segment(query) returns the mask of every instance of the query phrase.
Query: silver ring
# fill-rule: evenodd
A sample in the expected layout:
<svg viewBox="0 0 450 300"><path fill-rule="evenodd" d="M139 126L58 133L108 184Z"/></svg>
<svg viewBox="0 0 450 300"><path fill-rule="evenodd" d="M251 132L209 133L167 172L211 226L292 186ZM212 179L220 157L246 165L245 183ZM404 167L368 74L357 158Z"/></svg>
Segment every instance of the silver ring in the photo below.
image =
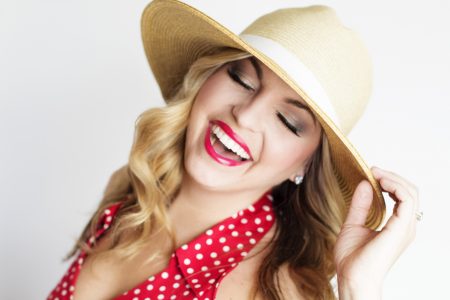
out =
<svg viewBox="0 0 450 300"><path fill-rule="evenodd" d="M423 211L420 211L415 213L417 221L421 221L423 218Z"/></svg>

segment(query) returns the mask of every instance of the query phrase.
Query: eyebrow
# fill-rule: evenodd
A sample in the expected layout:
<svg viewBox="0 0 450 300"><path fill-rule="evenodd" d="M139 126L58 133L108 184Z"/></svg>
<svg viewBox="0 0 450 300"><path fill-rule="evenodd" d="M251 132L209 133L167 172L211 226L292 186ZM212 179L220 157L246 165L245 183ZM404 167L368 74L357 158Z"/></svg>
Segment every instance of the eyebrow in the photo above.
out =
<svg viewBox="0 0 450 300"><path fill-rule="evenodd" d="M314 121L315 125L317 121L315 116L311 109L306 105L299 101L300 100L285 98L285 102L294 106L298 108L306 110ZM254 56L253 56L249 58L249 59L256 72L257 76L260 81L262 80L263 76L262 68L257 60Z"/></svg>

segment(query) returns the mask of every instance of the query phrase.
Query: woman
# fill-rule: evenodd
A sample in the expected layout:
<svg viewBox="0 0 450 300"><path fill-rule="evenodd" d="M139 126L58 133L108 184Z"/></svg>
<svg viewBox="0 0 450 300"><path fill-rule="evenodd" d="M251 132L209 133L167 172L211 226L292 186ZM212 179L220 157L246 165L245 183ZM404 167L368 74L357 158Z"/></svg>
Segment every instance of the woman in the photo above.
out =
<svg viewBox="0 0 450 300"><path fill-rule="evenodd" d="M145 8L142 18L142 32L147 57L167 103L166 107L149 109L138 118L135 137L128 164L113 174L102 201L68 258L80 251L67 272L48 297L52 299L336 299L330 279L337 275L339 299L380 299L383 279L389 268L414 237L418 205L417 188L397 174L373 167L369 170L345 137L363 112L370 94L371 67L366 50L356 35L341 24L333 10L325 6L283 9L260 17L238 37L194 8L174 0L156 0ZM394 213L380 231L375 230L383 221L385 207L381 191L388 192L396 203Z"/></svg>

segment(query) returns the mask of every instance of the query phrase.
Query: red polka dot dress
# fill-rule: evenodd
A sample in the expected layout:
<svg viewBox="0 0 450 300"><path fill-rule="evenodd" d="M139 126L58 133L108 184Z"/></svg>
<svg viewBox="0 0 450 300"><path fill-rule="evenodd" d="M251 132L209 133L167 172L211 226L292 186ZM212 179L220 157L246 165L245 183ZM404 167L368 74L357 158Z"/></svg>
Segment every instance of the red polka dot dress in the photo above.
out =
<svg viewBox="0 0 450 300"><path fill-rule="evenodd" d="M209 300L215 299L220 282L247 254L269 230L275 222L275 215L273 211L271 191L268 191L248 207L239 211L217 223L189 242L176 249L172 255L167 267L158 274L149 274L149 278L115 298L115 300L147 300L180 299ZM47 298L49 300L73 299L76 281L86 255L85 251L80 251L79 255L73 262L63 277ZM88 242L91 246L94 240L98 240L109 227L114 220L114 216L120 207L120 203L113 205L106 209L100 220L99 228L95 236L90 238Z"/></svg>

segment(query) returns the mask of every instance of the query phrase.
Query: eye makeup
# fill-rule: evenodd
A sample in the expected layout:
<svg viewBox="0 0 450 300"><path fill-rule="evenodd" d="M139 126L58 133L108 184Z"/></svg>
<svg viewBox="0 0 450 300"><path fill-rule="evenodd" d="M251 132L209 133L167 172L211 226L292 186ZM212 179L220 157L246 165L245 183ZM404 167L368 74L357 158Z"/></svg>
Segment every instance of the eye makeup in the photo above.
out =
<svg viewBox="0 0 450 300"><path fill-rule="evenodd" d="M233 81L241 86L245 89L247 90L254 91L254 89L249 85L244 82L239 74L239 69L235 66L229 66L231 67L227 68L227 72L229 76ZM298 128L288 121L288 119L282 114L278 111L276 111L276 115L280 121L284 124L286 128L296 135L300 137L300 133L303 131L303 127Z"/></svg>

